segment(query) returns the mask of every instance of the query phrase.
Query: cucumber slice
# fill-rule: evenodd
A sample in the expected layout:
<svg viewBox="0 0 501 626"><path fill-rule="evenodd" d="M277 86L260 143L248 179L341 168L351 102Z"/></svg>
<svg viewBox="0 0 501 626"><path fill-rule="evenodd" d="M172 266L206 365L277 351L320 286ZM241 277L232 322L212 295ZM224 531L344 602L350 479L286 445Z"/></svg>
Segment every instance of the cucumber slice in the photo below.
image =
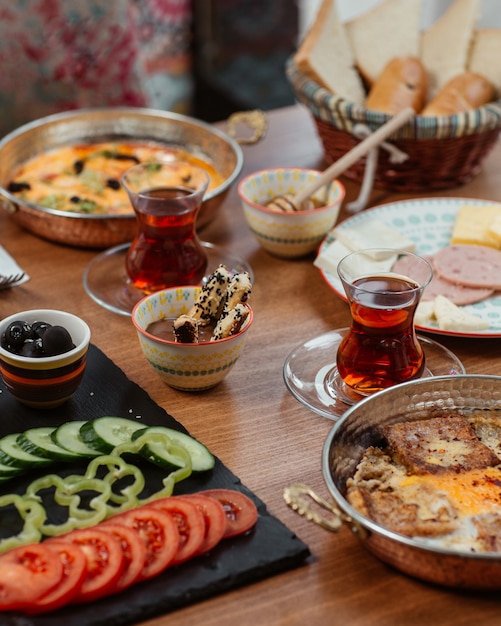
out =
<svg viewBox="0 0 501 626"><path fill-rule="evenodd" d="M52 434L56 429L53 427L38 427L26 430L18 437L17 442L22 449L27 452L56 461L70 461L77 458L81 458L81 456L62 447L52 439Z"/></svg>
<svg viewBox="0 0 501 626"><path fill-rule="evenodd" d="M52 462L51 460L26 451L21 448L17 440L20 434L21 433L12 433L0 439L0 462L6 465L24 469L44 466L48 465Z"/></svg>
<svg viewBox="0 0 501 626"><path fill-rule="evenodd" d="M80 435L83 441L93 448L104 453L109 453L118 445L131 441L133 433L140 429L144 429L144 424L140 424L126 418L105 416L84 423L80 430Z"/></svg>
<svg viewBox="0 0 501 626"><path fill-rule="evenodd" d="M89 446L81 439L80 432L81 427L87 422L77 420L64 423L58 427L52 432L51 437L55 444L82 458L92 458L100 455L99 451Z"/></svg>
<svg viewBox="0 0 501 626"><path fill-rule="evenodd" d="M151 426L134 431L132 436L132 440L136 440L139 436L149 433L162 434L169 436L173 443L178 444L186 449L191 458L193 472L207 471L213 468L215 464L215 459L211 452L201 443L189 435L167 427L157 426ZM147 443L141 452L142 455L153 463L168 469L183 467L184 463L180 458L168 453L162 445L157 442Z"/></svg>
<svg viewBox="0 0 501 626"><path fill-rule="evenodd" d="M24 469L17 467L0 463L0 480L8 480L22 473Z"/></svg>

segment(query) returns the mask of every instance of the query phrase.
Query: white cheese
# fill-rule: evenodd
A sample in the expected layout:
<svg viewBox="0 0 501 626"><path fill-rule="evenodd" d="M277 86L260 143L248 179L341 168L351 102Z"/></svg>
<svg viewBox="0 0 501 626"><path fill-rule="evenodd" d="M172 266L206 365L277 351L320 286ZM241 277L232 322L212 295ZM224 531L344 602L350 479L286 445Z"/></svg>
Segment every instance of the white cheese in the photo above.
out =
<svg viewBox="0 0 501 626"><path fill-rule="evenodd" d="M461 332L467 332L481 330L485 330L489 328L489 323L477 316L459 307L446 297L439 295L435 298L434 305L434 312L439 328L443 330L449 330Z"/></svg>
<svg viewBox="0 0 501 626"><path fill-rule="evenodd" d="M419 326L430 326L431 323L436 320L435 315L435 300L429 301L420 301L416 309L414 319L414 323Z"/></svg>
<svg viewBox="0 0 501 626"><path fill-rule="evenodd" d="M358 224L351 226L338 226L332 231L332 235L345 246L353 251L364 250L369 257L376 259L384 258L384 254L371 251L371 249L378 248L386 248L390 249L396 253L405 251L412 252L416 251L414 242L394 228L388 226L383 222L376 218L371 218L359 222Z"/></svg>
<svg viewBox="0 0 501 626"><path fill-rule="evenodd" d="M316 258L314 262L315 266L337 277L337 266L342 259L353 251L345 246L340 240L335 240L323 249ZM360 275L386 273L390 271L397 258L396 254L384 259L376 260L364 254L358 257L357 270Z"/></svg>

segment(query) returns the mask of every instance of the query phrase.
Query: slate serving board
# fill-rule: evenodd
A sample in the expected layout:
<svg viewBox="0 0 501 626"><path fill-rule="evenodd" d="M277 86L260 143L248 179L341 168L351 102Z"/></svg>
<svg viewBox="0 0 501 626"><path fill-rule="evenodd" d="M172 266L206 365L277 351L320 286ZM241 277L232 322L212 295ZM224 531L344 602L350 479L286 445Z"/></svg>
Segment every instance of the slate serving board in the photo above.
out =
<svg viewBox="0 0 501 626"><path fill-rule="evenodd" d="M176 486L176 493L185 493L216 487L239 489L251 497L258 507L259 517L256 526L249 534L222 542L211 553L169 569L154 579L137 584L120 594L85 605L71 606L45 615L31 616L9 613L0 614L0 625L5 626L109 626L134 624L272 575L301 565L310 554L307 546L276 518L268 513L266 507L218 458L212 472L194 475ZM12 398L0 380L0 436L45 424L58 425L70 420L91 419L105 415L126 417L150 425L165 425L186 432L185 428L152 400L146 392L128 379L122 371L95 346L91 344L84 378L74 397L62 406L46 412L25 407ZM23 492L27 484L37 476L33 473L2 486L0 493ZM143 465L146 481L153 484L164 475L155 466ZM82 465L75 468L67 465L61 471L82 471Z"/></svg>

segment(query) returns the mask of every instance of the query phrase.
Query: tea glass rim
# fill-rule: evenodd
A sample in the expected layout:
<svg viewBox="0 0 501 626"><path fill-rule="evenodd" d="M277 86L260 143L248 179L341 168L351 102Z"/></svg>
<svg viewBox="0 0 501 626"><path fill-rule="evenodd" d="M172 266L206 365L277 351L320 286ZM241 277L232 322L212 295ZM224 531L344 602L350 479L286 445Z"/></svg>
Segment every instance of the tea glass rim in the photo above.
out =
<svg viewBox="0 0 501 626"><path fill-rule="evenodd" d="M402 276L411 280L417 286L400 290L391 290L392 294L415 292L422 292L432 280L434 273L433 267L427 259L411 251L397 250L385 247L375 247L352 251L347 254L338 262L336 270L343 285L348 285L368 294L381 293L380 287L372 289L370 285L356 285L353 283L361 278L372 276ZM382 252L386 252L388 257L396 255L398 260L402 256L414 258L429 270L425 280L419 280L403 273L395 273L392 269L380 271L375 270L360 272L350 277L344 266L349 259L355 256L377 251Z"/></svg>
<svg viewBox="0 0 501 626"><path fill-rule="evenodd" d="M163 200L159 198L151 198L145 193L153 188L145 185L141 190L137 190L131 187L130 183L126 179L136 171L150 169L170 168L175 169L181 166L189 166L190 170L195 171L203 178L203 183L202 181L194 187L186 186L182 188L187 192L183 199L190 199L199 195L204 195L210 183L210 176L206 170L201 167L182 160L178 160L165 162L161 161L147 161L135 164L123 172L121 179L121 183L128 194L143 198L149 201Z"/></svg>

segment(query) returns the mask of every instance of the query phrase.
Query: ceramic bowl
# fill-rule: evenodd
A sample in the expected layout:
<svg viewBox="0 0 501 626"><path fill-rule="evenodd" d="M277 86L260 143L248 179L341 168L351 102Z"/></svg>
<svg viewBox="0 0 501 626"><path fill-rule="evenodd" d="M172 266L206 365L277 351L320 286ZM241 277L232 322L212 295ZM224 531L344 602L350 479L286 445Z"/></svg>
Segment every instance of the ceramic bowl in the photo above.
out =
<svg viewBox="0 0 501 626"><path fill-rule="evenodd" d="M242 329L236 335L216 341L203 341L192 344L175 342L174 340L162 339L148 332L147 327L154 322L164 319L173 319L189 311L200 292L200 287L185 286L163 290L147 296L137 303L132 312L132 320L137 332L141 347L148 363L166 384L173 388L185 391L202 391L214 387L226 377L240 357L253 317L252 309L248 306L250 313Z"/></svg>
<svg viewBox="0 0 501 626"><path fill-rule="evenodd" d="M24 404L35 408L48 409L61 405L73 395L83 378L91 333L87 324L77 316L63 311L48 309L37 309L16 313L5 318L0 323L0 337L14 320L23 320L31 324L37 320L64 327L70 334L75 347L69 351L55 356L31 357L17 355L0 346L0 372L7 389L17 400Z"/></svg>
<svg viewBox="0 0 501 626"><path fill-rule="evenodd" d="M238 187L238 192L248 226L262 247L275 256L286 258L298 258L316 251L320 243L335 224L345 195L345 187L338 181L333 181L329 186L321 188L312 197L322 202L323 206L314 209L291 212L281 212L270 209L265 205L275 197L289 193L294 195L317 178L322 172L300 168L277 168L255 172L242 179Z"/></svg>

